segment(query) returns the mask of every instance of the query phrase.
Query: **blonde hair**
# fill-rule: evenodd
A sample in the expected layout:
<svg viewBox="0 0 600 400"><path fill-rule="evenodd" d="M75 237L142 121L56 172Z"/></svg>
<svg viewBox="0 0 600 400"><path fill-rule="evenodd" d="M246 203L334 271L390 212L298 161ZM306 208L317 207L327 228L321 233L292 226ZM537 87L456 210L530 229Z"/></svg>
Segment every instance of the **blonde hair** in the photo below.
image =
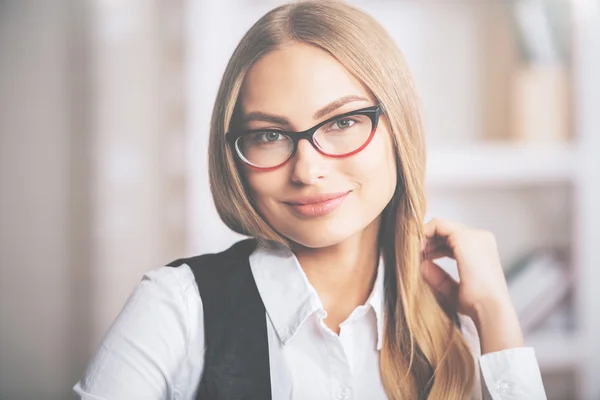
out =
<svg viewBox="0 0 600 400"><path fill-rule="evenodd" d="M235 50L228 64L219 89L212 117L209 146L209 170L211 189L218 213L227 226L238 233L254 237L263 242L277 242L288 246L287 240L271 228L254 208L233 154L225 139L225 132L235 123L238 98L245 76L253 64L267 53L291 42L301 42L318 46L331 54L367 87L383 107L394 141L398 181L394 196L384 211L380 233L380 244L386 267L385 286L385 337L380 356L380 368L383 384L389 399L463 399L469 396L474 384L474 360L467 344L455 324L438 304L431 290L421 277L419 247L425 210L424 182L425 170L425 145L417 96L410 73L400 52L385 30L371 17L357 8L337 1L306 1L280 6L267 13L250 28Z"/></svg>

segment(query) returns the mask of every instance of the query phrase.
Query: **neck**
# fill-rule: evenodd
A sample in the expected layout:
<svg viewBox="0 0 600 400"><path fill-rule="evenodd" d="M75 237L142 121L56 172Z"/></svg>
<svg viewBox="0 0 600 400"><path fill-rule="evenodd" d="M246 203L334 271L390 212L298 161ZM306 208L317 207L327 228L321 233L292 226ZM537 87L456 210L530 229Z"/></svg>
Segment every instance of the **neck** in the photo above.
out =
<svg viewBox="0 0 600 400"><path fill-rule="evenodd" d="M319 296L328 315L325 322L334 332L339 333L339 324L345 320L356 307L365 304L372 290L376 276L379 257L378 240L379 218L362 231L338 244L323 248L307 248L298 245L294 246L294 251L309 281Z"/></svg>

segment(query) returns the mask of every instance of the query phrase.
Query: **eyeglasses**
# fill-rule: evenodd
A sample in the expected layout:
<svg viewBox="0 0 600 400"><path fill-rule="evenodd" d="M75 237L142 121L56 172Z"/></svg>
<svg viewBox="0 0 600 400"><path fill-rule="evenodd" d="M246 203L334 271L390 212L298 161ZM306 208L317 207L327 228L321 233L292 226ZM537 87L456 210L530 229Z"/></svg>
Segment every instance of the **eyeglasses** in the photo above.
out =
<svg viewBox="0 0 600 400"><path fill-rule="evenodd" d="M381 106L377 105L349 112L330 118L303 132L291 132L275 129L260 129L235 132L228 132L226 136L227 140L240 160L249 166L257 169L266 170L276 169L286 163L296 153L299 141L306 138L318 152L327 156L337 158L347 157L357 153L364 149L372 139L376 130L381 112Z"/></svg>

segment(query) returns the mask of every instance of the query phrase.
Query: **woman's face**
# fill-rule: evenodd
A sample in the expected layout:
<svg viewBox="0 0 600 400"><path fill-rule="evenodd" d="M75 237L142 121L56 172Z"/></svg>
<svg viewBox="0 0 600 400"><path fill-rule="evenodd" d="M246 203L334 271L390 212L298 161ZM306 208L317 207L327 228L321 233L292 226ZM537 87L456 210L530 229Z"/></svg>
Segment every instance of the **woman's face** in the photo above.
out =
<svg viewBox="0 0 600 400"><path fill-rule="evenodd" d="M244 172L254 201L260 213L275 230L292 241L310 248L320 248L334 245L363 232L369 226L376 234L379 223L379 216L392 197L396 183L395 157L389 128L383 115L372 141L359 153L343 158L334 158L321 154L306 140L300 140L296 154L285 165L273 170L259 170L245 167ZM271 52L261 59L250 69L243 86L240 99L244 123L241 129L279 129L287 131L303 131L325 120L340 114L375 105L375 101L369 91L332 56L318 47L300 43L294 43L281 49ZM323 202L322 194L333 198ZM328 107L325 114L318 112Z"/></svg>

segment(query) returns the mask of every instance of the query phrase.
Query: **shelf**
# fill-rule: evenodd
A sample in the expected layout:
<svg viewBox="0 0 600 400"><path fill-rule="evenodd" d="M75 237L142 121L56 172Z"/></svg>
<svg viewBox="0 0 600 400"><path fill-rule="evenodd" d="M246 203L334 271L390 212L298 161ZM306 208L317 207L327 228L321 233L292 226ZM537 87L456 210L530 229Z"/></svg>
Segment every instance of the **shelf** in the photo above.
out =
<svg viewBox="0 0 600 400"><path fill-rule="evenodd" d="M500 143L487 142L479 144L463 144L459 146L445 147L433 147L428 150L427 176L426 187L463 186L530 185L569 182L574 176L574 149L572 145L564 143L542 143L536 144Z"/></svg>
<svg viewBox="0 0 600 400"><path fill-rule="evenodd" d="M530 346L534 348L539 365L542 370L561 369L577 367L581 360L582 354L576 334L572 333L550 332L541 332L525 336L525 345Z"/></svg>

